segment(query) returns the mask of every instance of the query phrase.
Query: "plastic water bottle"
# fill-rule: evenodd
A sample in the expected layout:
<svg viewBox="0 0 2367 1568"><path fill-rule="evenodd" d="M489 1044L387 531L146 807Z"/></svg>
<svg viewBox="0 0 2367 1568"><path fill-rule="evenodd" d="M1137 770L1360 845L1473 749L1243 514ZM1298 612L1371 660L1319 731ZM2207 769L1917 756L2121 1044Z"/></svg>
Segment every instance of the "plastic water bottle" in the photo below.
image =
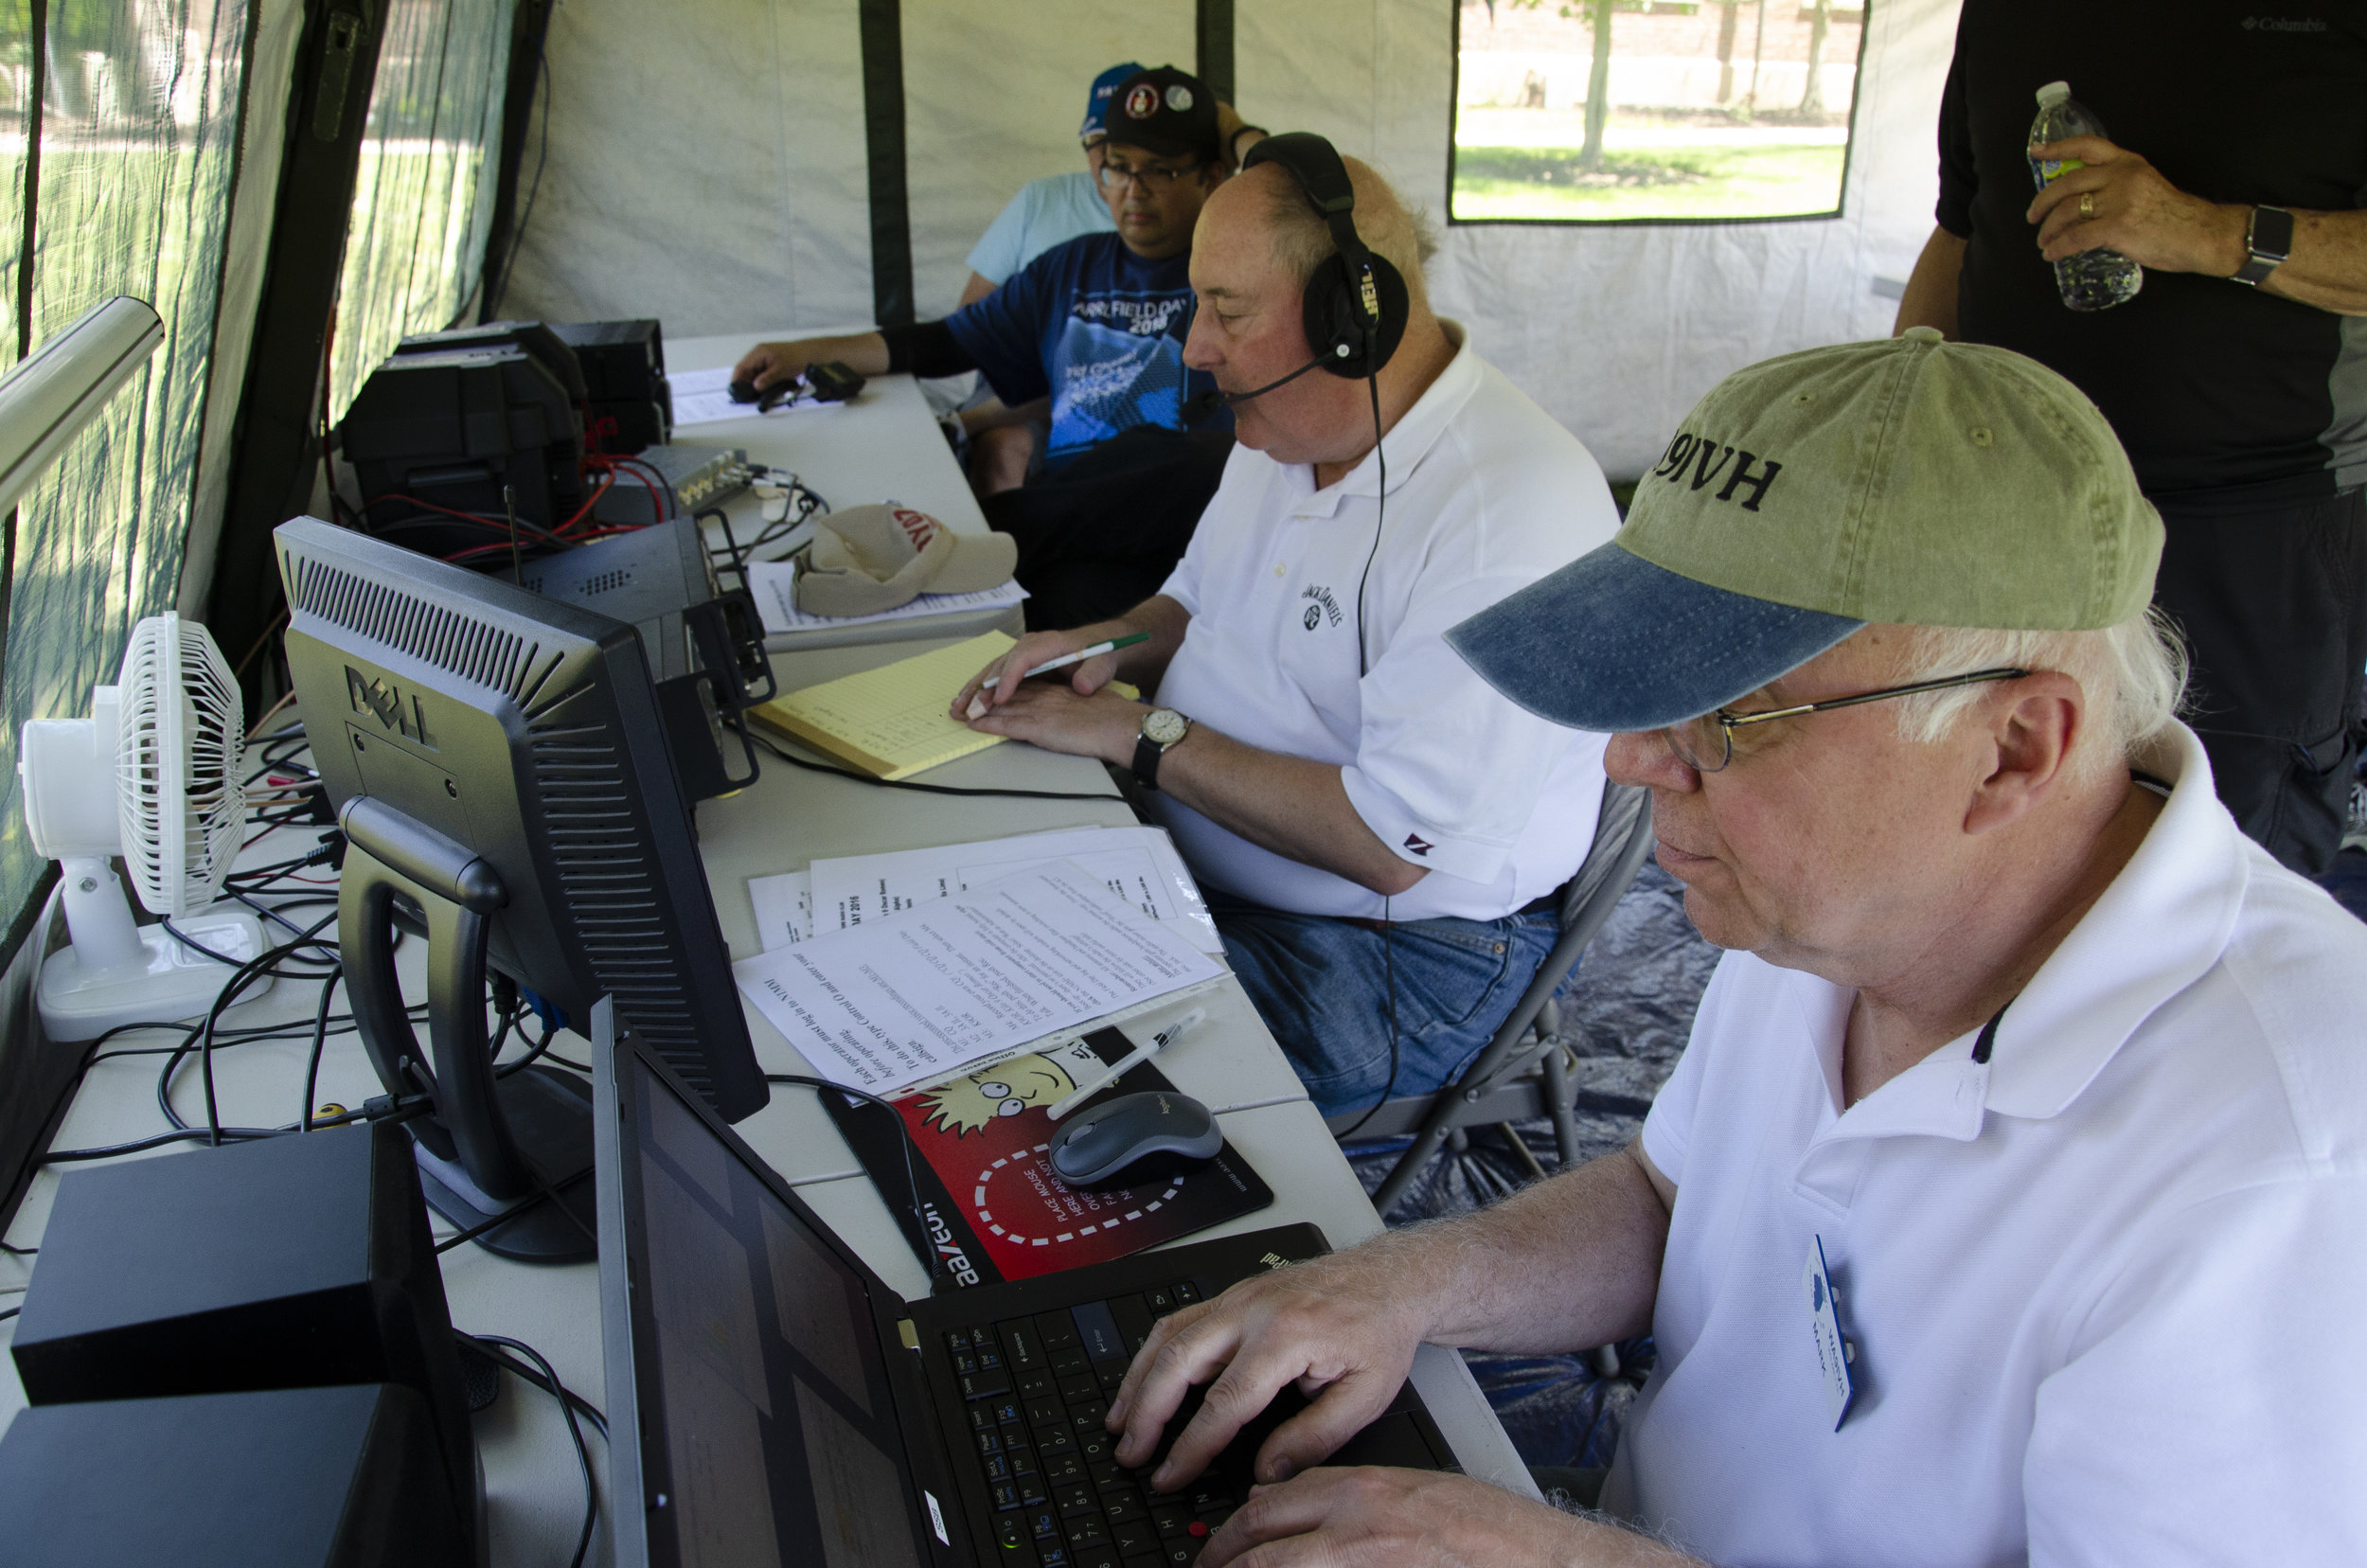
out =
<svg viewBox="0 0 2367 1568"><path fill-rule="evenodd" d="M2143 266L2117 252L2097 247L2053 263L2060 294L2068 309L2084 312L2101 311L2125 302L2140 293L2144 279ZM2093 113L2072 98L2068 82L2055 81L2038 89L2038 111L2029 136L2029 160L2037 187L2040 191L2063 174L2084 166L2078 159L2038 159L2035 148L2079 134L2105 137L2108 133Z"/></svg>

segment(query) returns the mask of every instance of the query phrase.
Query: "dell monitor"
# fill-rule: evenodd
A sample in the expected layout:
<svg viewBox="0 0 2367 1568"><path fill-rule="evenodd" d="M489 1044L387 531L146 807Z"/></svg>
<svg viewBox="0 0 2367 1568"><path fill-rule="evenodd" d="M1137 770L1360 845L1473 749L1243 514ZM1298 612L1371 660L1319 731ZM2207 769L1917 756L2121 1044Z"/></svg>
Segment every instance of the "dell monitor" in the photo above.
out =
<svg viewBox="0 0 2367 1568"><path fill-rule="evenodd" d="M576 1261L595 1256L590 1088L578 1076L536 1066L497 1078L487 1024L488 968L507 975L581 1030L599 996L728 1122L753 1114L769 1097L739 1002L644 649L632 626L311 518L294 519L275 532L290 618L285 652L315 763L348 841L340 884L339 943L356 1026L380 1079L392 1096L431 1095L433 1113L411 1123L429 1204L498 1254L525 1260ZM392 953L397 921L427 934L428 1043L418 1042L397 983Z"/></svg>

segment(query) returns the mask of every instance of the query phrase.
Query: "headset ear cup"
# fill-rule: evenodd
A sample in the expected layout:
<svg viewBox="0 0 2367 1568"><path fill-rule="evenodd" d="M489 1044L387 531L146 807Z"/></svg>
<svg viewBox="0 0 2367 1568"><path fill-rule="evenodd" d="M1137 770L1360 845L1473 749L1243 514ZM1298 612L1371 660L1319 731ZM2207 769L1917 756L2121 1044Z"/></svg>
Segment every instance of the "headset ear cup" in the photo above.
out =
<svg viewBox="0 0 2367 1568"><path fill-rule="evenodd" d="M1346 262L1335 257L1316 269L1304 294L1303 323L1311 352L1319 357L1323 369L1344 378L1363 379L1387 365L1402 338L1408 323L1410 297L1403 276L1387 259L1376 255L1370 258L1381 318L1373 356L1365 355L1361 312ZM1344 344L1349 352L1337 352Z"/></svg>

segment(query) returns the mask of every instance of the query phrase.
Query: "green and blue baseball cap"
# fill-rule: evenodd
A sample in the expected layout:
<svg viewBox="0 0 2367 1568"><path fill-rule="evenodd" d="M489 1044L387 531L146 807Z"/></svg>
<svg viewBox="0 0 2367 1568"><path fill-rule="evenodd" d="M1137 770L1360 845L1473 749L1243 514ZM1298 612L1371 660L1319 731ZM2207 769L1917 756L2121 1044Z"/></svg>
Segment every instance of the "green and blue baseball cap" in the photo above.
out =
<svg viewBox="0 0 2367 1568"><path fill-rule="evenodd" d="M1089 93L1088 106L1078 134L1080 142L1088 146L1107 135L1109 127L1107 121L1110 100L1120 85L1146 69L1139 62L1128 62L1113 66L1095 77Z"/></svg>
<svg viewBox="0 0 2367 1568"><path fill-rule="evenodd" d="M2163 531L2108 421L2083 394L2043 365L2002 348L1945 342L1935 329L1914 328L1896 339L1820 347L1767 360L1729 376L1696 405L1639 489L1616 539L1452 628L1446 640L1489 684L1527 710L1572 727L1609 732L1654 729L1724 706L1821 653L1869 623L2004 629L2098 630L2138 615L2151 597Z"/></svg>

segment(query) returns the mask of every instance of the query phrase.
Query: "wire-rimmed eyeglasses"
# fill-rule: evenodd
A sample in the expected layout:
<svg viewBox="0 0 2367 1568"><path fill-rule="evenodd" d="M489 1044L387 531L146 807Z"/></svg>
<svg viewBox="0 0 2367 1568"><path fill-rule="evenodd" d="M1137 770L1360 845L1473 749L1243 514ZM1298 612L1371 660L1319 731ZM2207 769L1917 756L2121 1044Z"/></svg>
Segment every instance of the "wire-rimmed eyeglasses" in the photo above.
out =
<svg viewBox="0 0 2367 1568"><path fill-rule="evenodd" d="M2031 671L2017 668L1996 668L1850 696L1749 713L1736 713L1725 708L1663 727L1674 755L1699 774L1721 772L1732 761L1735 729L1773 721L1904 696L2025 676Z"/></svg>

